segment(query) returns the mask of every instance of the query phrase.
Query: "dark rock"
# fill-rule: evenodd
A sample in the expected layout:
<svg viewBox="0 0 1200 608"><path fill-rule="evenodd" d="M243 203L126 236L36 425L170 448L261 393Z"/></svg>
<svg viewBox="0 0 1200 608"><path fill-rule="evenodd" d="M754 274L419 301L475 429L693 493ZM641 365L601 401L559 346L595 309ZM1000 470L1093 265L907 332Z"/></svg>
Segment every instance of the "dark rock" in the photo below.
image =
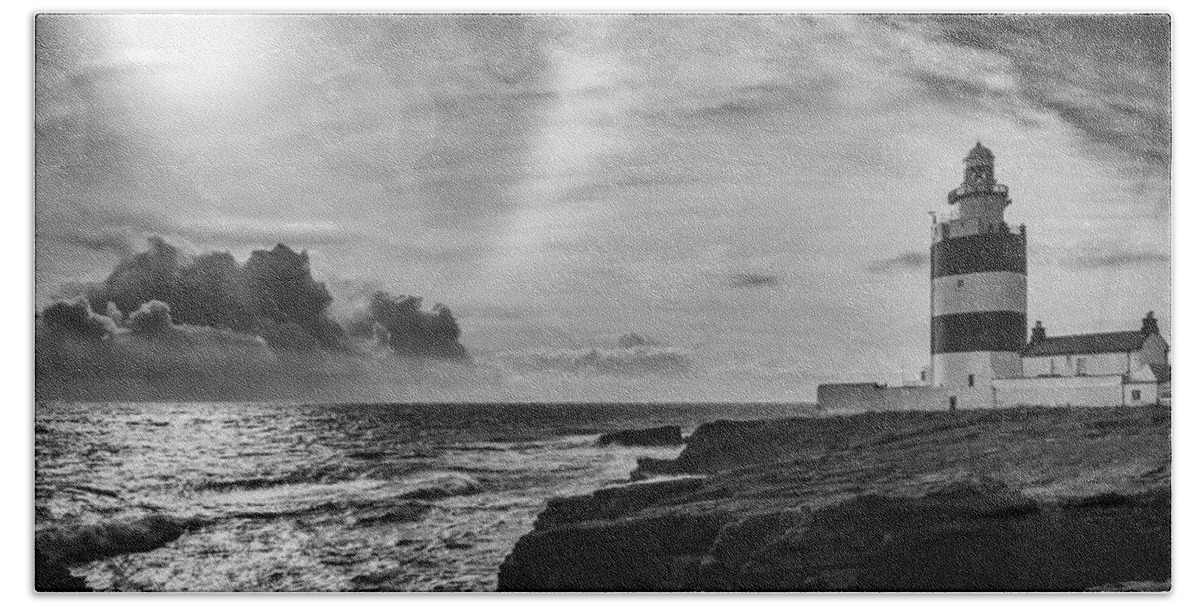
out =
<svg viewBox="0 0 1200 608"><path fill-rule="evenodd" d="M707 476L608 488L590 495L552 500L501 567L499 589L529 591L1009 591L1168 590L1171 578L1170 418L1148 408L1026 408L1017 410L891 413L771 421L710 423L697 428L676 460L641 459L635 477L700 473Z"/></svg>
<svg viewBox="0 0 1200 608"><path fill-rule="evenodd" d="M560 525L598 519L613 519L648 507L670 498L698 491L703 487L704 480L696 477L649 483L641 483L602 489L590 495L557 498L551 499L535 523L535 529L544 529Z"/></svg>
<svg viewBox="0 0 1200 608"><path fill-rule="evenodd" d="M151 551L176 539L187 530L187 522L160 516L153 516L127 523L110 523L71 529L56 529L40 532L35 535L35 590L55 592L89 590L83 580L70 574L68 566L75 565L124 554Z"/></svg>
<svg viewBox="0 0 1200 608"><path fill-rule="evenodd" d="M902 591L915 592L1081 591L1118 580L1170 580L1170 509L1160 501L1148 500L1160 509L1124 509L1096 508L1088 513L1074 512L1068 517L1054 510L996 510L995 505L1007 502L1007 498L962 501L954 497L932 495L918 498L863 497L815 512L811 521L792 537L786 536L761 550L740 569L730 589L768 591Z"/></svg>
<svg viewBox="0 0 1200 608"><path fill-rule="evenodd" d="M602 446L613 444L632 446L651 446L680 445L684 443L680 426L662 426L657 428L626 430L604 434L598 439L598 444Z"/></svg>
<svg viewBox="0 0 1200 608"><path fill-rule="evenodd" d="M1170 581L1126 581L1119 583L1111 583L1087 589L1087 591L1098 592L1167 592L1171 591L1171 585Z"/></svg>
<svg viewBox="0 0 1200 608"><path fill-rule="evenodd" d="M89 592L93 590L87 586L85 579L73 575L63 563L44 562L42 557L35 552L35 592Z"/></svg>
<svg viewBox="0 0 1200 608"><path fill-rule="evenodd" d="M676 475L682 473L675 459L665 459L649 457L638 457L635 469L631 474L631 480L643 480L658 476Z"/></svg>
<svg viewBox="0 0 1200 608"><path fill-rule="evenodd" d="M521 538L500 568L498 591L688 591L703 588L699 576L704 555L726 520L719 516L670 517L626 520L598 525L588 523L534 532Z"/></svg>

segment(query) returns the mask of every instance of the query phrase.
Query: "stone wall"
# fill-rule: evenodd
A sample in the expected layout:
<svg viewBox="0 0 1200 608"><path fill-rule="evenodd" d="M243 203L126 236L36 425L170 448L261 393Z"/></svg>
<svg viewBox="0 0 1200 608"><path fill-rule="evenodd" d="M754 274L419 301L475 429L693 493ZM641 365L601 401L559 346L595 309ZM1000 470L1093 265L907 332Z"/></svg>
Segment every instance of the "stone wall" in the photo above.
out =
<svg viewBox="0 0 1200 608"><path fill-rule="evenodd" d="M942 410L949 409L947 392L944 388L927 386L907 386L893 387L876 383L847 383L843 384L823 384L818 387L818 405L822 411L854 413L858 412L924 410Z"/></svg>

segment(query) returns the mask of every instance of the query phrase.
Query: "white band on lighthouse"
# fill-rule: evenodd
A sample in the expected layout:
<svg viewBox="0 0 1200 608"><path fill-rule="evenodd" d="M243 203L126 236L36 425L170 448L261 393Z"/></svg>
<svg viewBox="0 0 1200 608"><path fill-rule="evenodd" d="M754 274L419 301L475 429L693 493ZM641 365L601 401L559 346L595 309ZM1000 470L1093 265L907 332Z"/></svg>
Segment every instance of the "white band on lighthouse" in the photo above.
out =
<svg viewBox="0 0 1200 608"><path fill-rule="evenodd" d="M992 311L1006 311L1026 314L1026 278L1023 274L1012 272L984 272L941 277L933 279L933 291L932 312L933 316Z"/></svg>

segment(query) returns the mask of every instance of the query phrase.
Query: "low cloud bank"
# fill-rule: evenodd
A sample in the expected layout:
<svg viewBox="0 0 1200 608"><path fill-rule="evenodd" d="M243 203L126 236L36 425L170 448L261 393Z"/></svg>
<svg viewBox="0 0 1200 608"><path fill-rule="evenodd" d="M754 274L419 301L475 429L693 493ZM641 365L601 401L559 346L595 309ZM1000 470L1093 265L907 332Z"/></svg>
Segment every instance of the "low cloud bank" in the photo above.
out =
<svg viewBox="0 0 1200 608"><path fill-rule="evenodd" d="M695 363L688 351L666 345L636 333L628 333L617 339L615 347L598 347L571 349L541 349L517 353L509 357L510 362L520 369L547 372L565 372L577 374L604 374L649 376L683 374L691 371Z"/></svg>
<svg viewBox="0 0 1200 608"><path fill-rule="evenodd" d="M83 298L55 304L55 314L43 314L37 322L35 347L36 395L39 400L115 401L174 400L321 401L402 401L411 399L415 387L425 385L428 392L482 381L472 366L447 361L334 350L293 351L273 349L260 337L225 329L174 324L169 322L170 306L153 301L131 314L126 327L120 327L108 317L94 313Z"/></svg>
<svg viewBox="0 0 1200 608"><path fill-rule="evenodd" d="M314 280L307 251L296 252L282 243L269 250L255 250L243 265L227 252L209 252L191 258L159 237L150 237L148 250L131 256L120 262L102 283L85 288L84 295L92 310L106 310L105 316L117 322L153 301L167 306L156 310L159 326L168 321L181 325L223 329L262 337L271 348L282 351L347 350L352 347L346 329L329 314L335 299L324 283ZM450 310L438 303L430 313L421 310L422 298L376 292L357 324L372 327L377 322L388 330L388 343L395 353L413 357L467 359L467 351L458 341L460 330Z"/></svg>
<svg viewBox="0 0 1200 608"><path fill-rule="evenodd" d="M461 332L451 310L437 303L431 311L422 310L422 298L375 292L358 319L344 326L328 314L334 299L327 288L312 278L307 252L296 252L284 245L254 252L243 266L227 253L207 253L191 259L160 238L150 239L150 248L121 262L103 283L85 288L80 296L52 303L37 315L35 347L36 392L39 399L89 400L302 399L339 400L403 399L409 388L429 376L432 366L470 375L468 353L459 340ZM358 332L365 323L366 336Z"/></svg>

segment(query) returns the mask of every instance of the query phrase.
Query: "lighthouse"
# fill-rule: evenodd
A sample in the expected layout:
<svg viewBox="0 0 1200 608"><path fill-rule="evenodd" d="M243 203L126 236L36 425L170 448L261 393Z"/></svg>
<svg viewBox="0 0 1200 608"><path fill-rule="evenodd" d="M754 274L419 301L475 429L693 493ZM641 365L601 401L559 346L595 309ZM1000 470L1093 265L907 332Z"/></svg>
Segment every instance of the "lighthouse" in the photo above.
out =
<svg viewBox="0 0 1200 608"><path fill-rule="evenodd" d="M1021 376L1021 351L1026 344L1027 287L1026 268L1026 238L1024 225L1015 231L1005 222L1004 210L1011 203L1006 186L996 182L994 154L978 141L965 158L962 184L948 193L948 204L957 208L957 216L934 225L931 248L931 385L944 388L949 409L991 407L996 406L992 380Z"/></svg>
<svg viewBox="0 0 1200 608"><path fill-rule="evenodd" d="M874 382L843 382L819 384L816 402L823 411L840 412L965 409L1017 407L1167 405L1171 404L1171 371L1169 347L1152 312L1143 317L1141 330L1050 336L1040 320L1026 342L1027 312L1026 226L1013 229L1005 222L1004 211L1011 203L1006 186L996 182L994 154L978 141L964 159L963 182L949 193L947 203L956 209L951 218L933 222L931 237L930 347L932 375L922 374L922 382L891 386Z"/></svg>

